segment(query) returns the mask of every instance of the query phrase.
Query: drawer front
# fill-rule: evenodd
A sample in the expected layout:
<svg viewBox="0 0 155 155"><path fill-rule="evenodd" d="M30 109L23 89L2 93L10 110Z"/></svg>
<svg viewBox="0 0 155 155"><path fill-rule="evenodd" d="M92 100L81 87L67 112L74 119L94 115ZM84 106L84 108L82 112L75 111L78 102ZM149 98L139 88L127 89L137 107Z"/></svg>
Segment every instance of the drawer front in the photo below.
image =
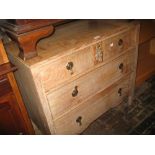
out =
<svg viewBox="0 0 155 155"><path fill-rule="evenodd" d="M55 91L54 91L47 95L47 96L52 113L54 119L61 116L63 113L69 110L75 106L76 106L88 98L100 91L101 91L109 86L113 83L121 78L125 75L129 73L131 70L132 63L133 53L134 52L130 51L129 52L124 55L123 55L114 61L111 61L110 63L103 66L95 70L76 80Z"/></svg>
<svg viewBox="0 0 155 155"><path fill-rule="evenodd" d="M79 74L86 71L92 67L94 66L93 61L94 57L92 49L90 47L83 50L70 55L64 57L50 64L49 64L43 68L42 67L41 78L45 91L47 91L51 89L61 83L65 81L70 79L78 74Z"/></svg>
<svg viewBox="0 0 155 155"><path fill-rule="evenodd" d="M119 81L103 91L96 95L95 96L79 106L66 114L62 117L56 120L55 119L54 125L55 123L56 134L76 134L80 133L85 129L87 128L89 124L98 118L98 117L111 108L121 103L128 94L129 82L129 77L126 77L126 79Z"/></svg>
<svg viewBox="0 0 155 155"><path fill-rule="evenodd" d="M113 56L117 55L123 52L123 51L128 49L136 45L136 40L134 31L132 30L133 31L128 31L120 34L116 36L112 37L108 39L103 42L104 50L103 55L103 59L104 61L109 59Z"/></svg>
<svg viewBox="0 0 155 155"><path fill-rule="evenodd" d="M121 55L123 51L128 49L132 46L136 44L136 42L134 38L135 32L133 31L127 31L105 40L101 42L96 43L93 45L77 52L75 52L69 55L63 57L50 63L44 67L41 68L41 73L40 73L43 86L46 92L62 83L66 81L68 81L74 77L78 75L89 71L92 70L95 65L99 63L104 63Z"/></svg>

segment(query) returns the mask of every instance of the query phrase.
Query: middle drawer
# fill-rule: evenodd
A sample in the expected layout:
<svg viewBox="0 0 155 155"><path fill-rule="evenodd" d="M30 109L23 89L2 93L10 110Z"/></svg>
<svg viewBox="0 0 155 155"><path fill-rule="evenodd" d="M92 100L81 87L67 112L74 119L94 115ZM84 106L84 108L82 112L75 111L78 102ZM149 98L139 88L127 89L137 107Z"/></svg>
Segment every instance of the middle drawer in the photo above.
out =
<svg viewBox="0 0 155 155"><path fill-rule="evenodd" d="M121 56L115 60L110 62L107 64L94 70L74 81L68 84L63 87L56 90L48 94L47 95L47 96L53 117L55 119L59 117L64 113L76 106L80 103L85 101L86 100L90 97L103 90L121 78L125 75L127 75L132 69L132 65L134 49Z"/></svg>

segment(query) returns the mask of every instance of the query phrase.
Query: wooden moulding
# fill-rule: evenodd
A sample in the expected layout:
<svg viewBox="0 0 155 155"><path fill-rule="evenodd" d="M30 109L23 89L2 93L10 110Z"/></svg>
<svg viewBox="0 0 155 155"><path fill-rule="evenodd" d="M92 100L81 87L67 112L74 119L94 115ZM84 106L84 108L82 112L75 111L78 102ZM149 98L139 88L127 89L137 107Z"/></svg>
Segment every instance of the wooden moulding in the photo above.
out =
<svg viewBox="0 0 155 155"><path fill-rule="evenodd" d="M18 34L16 32L12 32L12 31L6 29L7 34L18 44L20 50L19 57L24 60L29 59L33 57L37 56L36 45L39 40L45 37L47 37L52 34L53 30L54 32L54 27L51 25L49 25L38 29L27 32L26 33Z"/></svg>
<svg viewBox="0 0 155 155"><path fill-rule="evenodd" d="M19 57L23 59L24 60L32 58L36 56L37 56L36 45L39 40L46 37L50 36L54 31L54 26L55 26L66 23L71 21L72 20L56 19L15 19L11 20L8 20L5 22L1 24L1 26L11 39L17 43L19 47L20 50Z"/></svg>

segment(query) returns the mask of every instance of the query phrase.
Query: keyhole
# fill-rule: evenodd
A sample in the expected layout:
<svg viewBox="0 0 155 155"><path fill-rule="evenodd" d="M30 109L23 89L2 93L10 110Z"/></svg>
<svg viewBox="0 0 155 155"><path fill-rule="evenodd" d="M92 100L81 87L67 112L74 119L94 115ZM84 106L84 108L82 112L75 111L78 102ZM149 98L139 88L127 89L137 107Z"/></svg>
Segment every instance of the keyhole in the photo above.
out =
<svg viewBox="0 0 155 155"><path fill-rule="evenodd" d="M122 72L123 72L124 64L122 62L119 66L119 68L121 71Z"/></svg>
<svg viewBox="0 0 155 155"><path fill-rule="evenodd" d="M121 39L119 39L118 44L119 46L123 46L123 40Z"/></svg>

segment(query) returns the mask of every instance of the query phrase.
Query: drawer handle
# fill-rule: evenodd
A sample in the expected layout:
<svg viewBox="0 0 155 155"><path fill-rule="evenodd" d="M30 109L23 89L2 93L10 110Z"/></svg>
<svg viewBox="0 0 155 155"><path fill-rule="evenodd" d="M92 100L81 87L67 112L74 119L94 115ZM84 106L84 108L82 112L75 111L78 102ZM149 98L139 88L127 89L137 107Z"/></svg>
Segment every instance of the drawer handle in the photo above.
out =
<svg viewBox="0 0 155 155"><path fill-rule="evenodd" d="M82 125L82 116L80 116L76 119L76 123L80 126Z"/></svg>
<svg viewBox="0 0 155 155"><path fill-rule="evenodd" d="M68 62L67 66L66 64L66 69L72 72L69 73L73 74L73 69L72 71L74 64L73 66L73 62Z"/></svg>
<svg viewBox="0 0 155 155"><path fill-rule="evenodd" d="M118 95L121 96L122 96L122 88L119 88L118 91Z"/></svg>
<svg viewBox="0 0 155 155"><path fill-rule="evenodd" d="M72 94L73 98L74 97L78 95L78 88L77 90L78 86L75 86L73 91Z"/></svg>
<svg viewBox="0 0 155 155"><path fill-rule="evenodd" d="M124 66L124 64L122 63L119 64L119 70L120 68L121 72L123 72Z"/></svg>
<svg viewBox="0 0 155 155"><path fill-rule="evenodd" d="M118 44L121 48L123 45L123 40L121 39L119 39Z"/></svg>

